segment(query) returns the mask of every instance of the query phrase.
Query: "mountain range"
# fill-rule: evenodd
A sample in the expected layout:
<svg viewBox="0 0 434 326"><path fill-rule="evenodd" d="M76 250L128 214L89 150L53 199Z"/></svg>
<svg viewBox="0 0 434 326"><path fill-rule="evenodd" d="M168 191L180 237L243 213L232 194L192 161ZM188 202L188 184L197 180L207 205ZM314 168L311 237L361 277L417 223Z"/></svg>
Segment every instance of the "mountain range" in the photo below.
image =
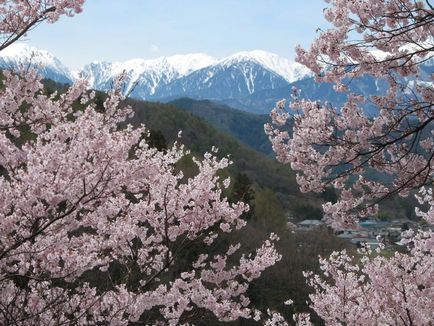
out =
<svg viewBox="0 0 434 326"><path fill-rule="evenodd" d="M84 78L88 80L90 88L105 91L111 88L116 77L121 73L125 73L124 92L133 98L150 101L169 102L179 98L189 97L198 100L206 99L256 114L267 114L279 99L289 99L290 91L293 86L302 90L301 96L313 100L326 100L336 106L342 105L347 97L343 94L335 92L332 84L316 83L310 71L302 65L272 53L260 50L240 52L219 60L204 53L177 55L147 60L138 58L122 62L108 62L96 61L88 64L75 72L70 69L51 53L30 46L24 43L16 43L0 52L0 69L17 69L21 67L31 66L38 70L43 77L59 83L71 84L76 78ZM349 88L363 95L385 94L388 85L383 81L367 76L352 81ZM423 72L428 75L434 72L434 59L424 65ZM369 114L375 115L375 108L365 107Z"/></svg>
<svg viewBox="0 0 434 326"><path fill-rule="evenodd" d="M275 54L260 50L240 52L222 59L217 59L206 54L200 53L169 56L149 60L141 59L134 59L123 62L107 62L97 61L89 63L77 71L72 71L57 58L49 52L32 47L24 43L17 43L0 52L0 67L4 69L17 69L21 66L31 66L38 70L44 78L51 79L60 83L72 83L74 79L81 78L87 79L91 88L106 91L112 87L115 78L124 71L125 83L124 91L134 98L145 100L166 102L181 97L189 97L197 99L223 100L228 99L240 99L251 95L259 91L285 87L293 82L310 76L310 72L303 66Z"/></svg>

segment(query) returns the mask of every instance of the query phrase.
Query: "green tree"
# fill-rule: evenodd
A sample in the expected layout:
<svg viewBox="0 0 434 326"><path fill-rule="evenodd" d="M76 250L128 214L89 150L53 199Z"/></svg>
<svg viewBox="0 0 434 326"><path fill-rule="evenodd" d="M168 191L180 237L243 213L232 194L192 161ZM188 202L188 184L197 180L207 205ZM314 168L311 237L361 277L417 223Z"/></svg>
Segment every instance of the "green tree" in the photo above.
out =
<svg viewBox="0 0 434 326"><path fill-rule="evenodd" d="M248 176L244 173L239 173L235 176L234 180L231 193L230 192L229 198L231 202L235 202L242 201L249 204L250 208L249 212L243 214L246 218L250 218L254 215L255 207L255 193L252 187L252 183Z"/></svg>
<svg viewBox="0 0 434 326"><path fill-rule="evenodd" d="M167 143L166 139L163 134L160 130L154 130L152 128L146 138L147 143L153 148L155 148L159 151L166 151L168 146L167 147Z"/></svg>
<svg viewBox="0 0 434 326"><path fill-rule="evenodd" d="M286 221L284 211L282 206L275 192L267 188L257 192L255 200L256 207L255 210L255 219L261 224L275 227L284 225Z"/></svg>

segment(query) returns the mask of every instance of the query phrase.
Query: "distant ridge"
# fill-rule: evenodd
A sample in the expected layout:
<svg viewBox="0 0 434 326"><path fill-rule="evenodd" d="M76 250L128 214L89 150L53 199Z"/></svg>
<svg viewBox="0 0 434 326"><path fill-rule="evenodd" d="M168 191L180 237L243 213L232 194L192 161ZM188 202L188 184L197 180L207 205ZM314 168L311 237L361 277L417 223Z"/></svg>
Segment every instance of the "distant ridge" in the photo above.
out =
<svg viewBox="0 0 434 326"><path fill-rule="evenodd" d="M186 96L202 99L242 98L258 91L283 87L294 81L310 76L309 71L299 64L269 52L258 50L240 52L222 59L217 59L206 54L200 53L177 55L146 60L138 58L122 62L108 62L94 61L77 71L71 71L58 59L47 51L41 50L23 43L17 43L0 53L0 67L14 69L23 64L29 64L39 70L44 77L63 83L70 83L77 78L85 78L89 81L90 87L99 90L105 91L111 88L115 77L124 71L126 75L125 92L131 92L131 97L148 100L161 100Z"/></svg>
<svg viewBox="0 0 434 326"><path fill-rule="evenodd" d="M0 69L18 69L23 66L31 66L38 70L42 76L60 83L71 84L75 78L84 78L88 80L90 88L106 91L112 88L115 77L124 72L126 76L124 91L133 98L150 101L167 102L186 97L198 100L210 100L255 114L268 114L278 100L289 99L292 86L301 89L301 97L313 100L326 101L339 108L346 101L346 95L335 91L332 84L316 83L310 71L302 65L272 53L260 50L238 52L220 60L203 53L183 54L147 60L139 58L121 62L93 62L76 71L72 71L57 58L48 52L34 48L23 43L17 43L0 52ZM384 81L366 75L350 81L349 89L362 95L384 95L388 87ZM421 80L434 73L434 59L421 66ZM376 115L376 109L367 104L364 110L370 115ZM408 80L409 89L415 87L414 80Z"/></svg>

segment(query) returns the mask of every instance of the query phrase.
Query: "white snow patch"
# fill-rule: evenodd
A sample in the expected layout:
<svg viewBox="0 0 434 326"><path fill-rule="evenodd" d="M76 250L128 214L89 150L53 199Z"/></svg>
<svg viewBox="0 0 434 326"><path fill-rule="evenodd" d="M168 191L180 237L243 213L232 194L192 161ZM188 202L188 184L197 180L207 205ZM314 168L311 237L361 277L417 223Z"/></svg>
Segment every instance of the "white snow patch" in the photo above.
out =
<svg viewBox="0 0 434 326"><path fill-rule="evenodd" d="M289 82L293 82L301 79L305 77L311 76L310 70L299 63L291 61L285 58L273 53L261 50L255 50L253 51L247 51L239 52L221 60L217 63L225 66L229 66L240 62L253 61L261 65L267 69L283 77Z"/></svg>

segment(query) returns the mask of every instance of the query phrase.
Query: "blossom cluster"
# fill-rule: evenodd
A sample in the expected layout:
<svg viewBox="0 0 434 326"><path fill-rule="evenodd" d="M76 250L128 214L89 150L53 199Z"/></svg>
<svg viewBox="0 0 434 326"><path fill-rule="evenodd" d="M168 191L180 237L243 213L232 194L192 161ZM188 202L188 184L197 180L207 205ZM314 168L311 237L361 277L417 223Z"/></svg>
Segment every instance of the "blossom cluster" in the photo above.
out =
<svg viewBox="0 0 434 326"><path fill-rule="evenodd" d="M176 165L188 152L177 142L165 152L149 147L144 136L147 132L144 126L137 128L119 126L133 113L128 107L123 107L120 93L121 77L104 102L102 110L96 107L93 92L88 92L86 82L79 82L63 93L45 94L40 78L32 70L17 74L5 72L5 87L0 96L0 241L0 323L25 325L96 324L100 323L123 324L138 320L151 311L160 311L155 320L163 320L172 325L180 323L192 309L206 309L222 320L234 320L241 317L250 318L251 312L246 292L250 282L281 258L274 248L274 235L249 256L241 255L238 261L230 258L239 248L233 244L225 255L206 255L207 248L222 233L245 226L245 222L240 216L249 208L244 202L230 204L222 193L229 182L222 182L217 174L231 163L228 158L216 158L214 151L194 160L199 172L193 177L186 179ZM180 252L185 251L193 241L203 242L203 251L195 265L168 278ZM112 271L115 267L122 270L122 277L114 278ZM105 281L108 285L92 282L92 274Z"/></svg>
<svg viewBox="0 0 434 326"><path fill-rule="evenodd" d="M45 21L52 23L58 20L61 15L73 16L73 15L81 12L84 0L10 0L6 1L0 1L0 50L5 48L23 36L40 22Z"/></svg>
<svg viewBox="0 0 434 326"><path fill-rule="evenodd" d="M371 325L429 325L434 319L434 303L432 299L434 294L434 287L432 277L434 273L434 239L432 231L409 234L407 239L411 242L411 249L409 253L401 253L397 252L390 258L375 254L367 248L362 254L362 262L357 263L355 258L344 252L334 252L329 259L321 259L322 275L305 274L309 279L309 283L316 291L310 296L313 310L328 324Z"/></svg>
<svg viewBox="0 0 434 326"><path fill-rule="evenodd" d="M434 202L433 198L434 172L434 77L432 70L434 51L434 6L428 1L392 0L377 1L371 0L348 1L344 0L327 0L330 5L323 13L333 27L321 33L308 50L297 47L297 60L312 70L317 81L334 83L336 91L346 94L346 103L338 108L329 103L303 99L298 89L293 89L289 110L281 100L271 114L273 123L264 126L279 160L298 172L297 179L302 191L322 191L330 185L337 189L339 196L337 202L323 204L325 219L334 229L357 228L359 219L376 215L379 201L396 194L405 197L415 193L420 206L415 213L428 224L433 224ZM367 247L355 257L345 252L336 252L328 258L321 259L321 272L317 275L307 271L305 275L314 292L310 297L311 307L329 325L430 325L434 319L434 268L434 233L420 230L403 233L401 242L408 247L387 257L381 250L373 252ZM383 94L361 94L350 84L365 76L370 76L387 84L387 91ZM375 107L378 114L372 116L366 115L366 106ZM307 323L307 319L300 315L299 324ZM286 125L290 119L293 124L292 129Z"/></svg>
<svg viewBox="0 0 434 326"><path fill-rule="evenodd" d="M266 129L279 160L291 165L292 169L299 172L297 179L302 191L321 191L327 186L332 185L341 192L341 198L337 203L324 205L324 211L329 222L336 228L355 227L358 218L375 215L377 208L377 203L392 194L398 194L405 197L413 190L424 186L432 187L434 163L434 131L432 127L434 119L434 92L433 88L434 76L427 72L433 63L434 49L433 26L434 10L422 1L347 1L331 0L331 7L325 11L326 18L334 25L332 29L322 32L308 51L299 48L297 60L305 65L315 73L318 82L334 82L336 91L347 94L346 104L338 108L329 103L302 99L298 91L294 89L288 113L283 102L279 103L272 113L274 125L267 125ZM388 91L382 95L372 95L360 94L350 87L352 82L366 75L384 80L388 85ZM292 136L282 127L288 119L293 119L294 127ZM376 107L377 114L374 118L365 112L366 106ZM360 35L359 40L353 33Z"/></svg>

